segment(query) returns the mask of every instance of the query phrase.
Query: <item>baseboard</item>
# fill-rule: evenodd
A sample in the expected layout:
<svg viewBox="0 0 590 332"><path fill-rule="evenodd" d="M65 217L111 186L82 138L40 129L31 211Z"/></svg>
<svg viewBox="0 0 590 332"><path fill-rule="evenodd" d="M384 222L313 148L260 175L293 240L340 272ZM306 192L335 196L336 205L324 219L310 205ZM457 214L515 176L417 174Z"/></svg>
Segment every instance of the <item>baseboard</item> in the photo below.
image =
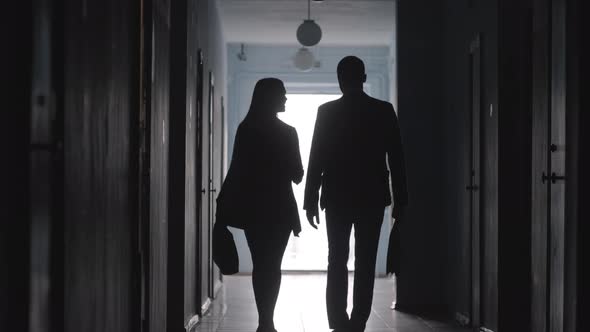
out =
<svg viewBox="0 0 590 332"><path fill-rule="evenodd" d="M214 293L213 291L214 297L215 298L216 298L223 285L223 282L220 280L216 280L215 282L214 289Z"/></svg>
<svg viewBox="0 0 590 332"><path fill-rule="evenodd" d="M466 314L459 312L455 312L454 317L455 321L460 325L466 327L470 325L470 318Z"/></svg>
<svg viewBox="0 0 590 332"><path fill-rule="evenodd" d="M185 325L185 328L186 332L195 332L196 326L200 320L198 315L195 315L191 317Z"/></svg>
<svg viewBox="0 0 590 332"><path fill-rule="evenodd" d="M396 301L394 310L401 312L423 316L424 317L441 318L445 317L446 319L450 319L450 313L442 310L440 306L430 305L409 305L401 303Z"/></svg>
<svg viewBox="0 0 590 332"><path fill-rule="evenodd" d="M207 298L207 300L203 303L201 307L201 312L203 316L209 309L212 303L211 298Z"/></svg>

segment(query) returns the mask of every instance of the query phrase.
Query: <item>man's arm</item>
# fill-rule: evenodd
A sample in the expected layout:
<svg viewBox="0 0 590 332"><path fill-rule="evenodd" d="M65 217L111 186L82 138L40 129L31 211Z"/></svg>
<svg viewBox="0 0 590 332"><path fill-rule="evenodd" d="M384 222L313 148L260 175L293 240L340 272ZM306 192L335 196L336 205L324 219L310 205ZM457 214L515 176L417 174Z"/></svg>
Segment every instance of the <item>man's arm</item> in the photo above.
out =
<svg viewBox="0 0 590 332"><path fill-rule="evenodd" d="M321 107L318 111L314 129L307 172L304 201L304 205L303 207L307 213L307 219L314 228L318 228L313 222L313 217L317 217L317 222L319 223L318 203L319 199L319 191L321 184L321 178L323 170L322 155L323 155L322 148L323 143L322 134L322 114Z"/></svg>
<svg viewBox="0 0 590 332"><path fill-rule="evenodd" d="M405 162L400 130L397 116L391 104L389 105L387 124L387 149L388 161L391 177L391 183L394 203L393 212L393 217L398 220L403 210L408 203Z"/></svg>

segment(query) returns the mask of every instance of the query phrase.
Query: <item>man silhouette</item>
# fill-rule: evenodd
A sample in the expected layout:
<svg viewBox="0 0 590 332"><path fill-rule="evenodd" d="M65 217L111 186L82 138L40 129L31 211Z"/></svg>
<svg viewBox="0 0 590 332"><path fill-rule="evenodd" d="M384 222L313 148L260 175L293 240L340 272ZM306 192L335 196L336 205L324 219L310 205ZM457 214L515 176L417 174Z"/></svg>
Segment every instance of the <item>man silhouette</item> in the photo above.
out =
<svg viewBox="0 0 590 332"><path fill-rule="evenodd" d="M404 160L399 128L396 114L391 104L371 97L363 92L363 84L366 80L364 64L358 57L348 56L340 61L337 68L338 80L343 95L340 99L321 105L318 111L311 147L305 191L304 207L308 221L315 229L319 223L318 200L321 208L326 210L327 233L329 245L326 298L329 326L336 331L363 331L370 314L373 294L376 257L381 226L384 218L384 208L392 203L389 176L391 172L391 188L393 192L394 203L392 215L397 221L401 217L408 201L406 185ZM353 224L355 229L355 262L353 300L353 308L349 319L346 309L347 305L349 240ZM321 186L321 200L318 192Z"/></svg>

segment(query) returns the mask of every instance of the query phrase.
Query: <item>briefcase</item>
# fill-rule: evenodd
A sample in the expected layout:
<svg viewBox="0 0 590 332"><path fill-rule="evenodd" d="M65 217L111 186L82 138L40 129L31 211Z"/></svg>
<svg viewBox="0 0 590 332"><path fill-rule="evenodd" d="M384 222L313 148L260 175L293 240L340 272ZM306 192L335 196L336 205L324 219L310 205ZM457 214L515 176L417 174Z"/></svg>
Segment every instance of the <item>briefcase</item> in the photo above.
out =
<svg viewBox="0 0 590 332"><path fill-rule="evenodd" d="M228 230L227 226L219 222L215 222L213 229L212 257L215 263L219 268L221 273L225 275L229 275L237 273L239 270L239 259L236 247L232 233Z"/></svg>
<svg viewBox="0 0 590 332"><path fill-rule="evenodd" d="M395 221L390 233L387 253L386 268L386 274L393 274L399 277L400 270L401 256L401 252L402 248L401 243L400 224L399 221Z"/></svg>

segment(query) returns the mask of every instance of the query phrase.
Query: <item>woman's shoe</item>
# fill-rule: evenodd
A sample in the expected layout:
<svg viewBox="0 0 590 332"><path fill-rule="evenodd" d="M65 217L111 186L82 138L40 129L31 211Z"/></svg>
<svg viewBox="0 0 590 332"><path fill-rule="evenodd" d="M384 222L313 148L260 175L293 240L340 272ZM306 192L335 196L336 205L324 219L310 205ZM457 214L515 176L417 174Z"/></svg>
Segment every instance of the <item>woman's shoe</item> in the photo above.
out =
<svg viewBox="0 0 590 332"><path fill-rule="evenodd" d="M257 332L279 332L273 327L267 327L259 326L256 331Z"/></svg>

